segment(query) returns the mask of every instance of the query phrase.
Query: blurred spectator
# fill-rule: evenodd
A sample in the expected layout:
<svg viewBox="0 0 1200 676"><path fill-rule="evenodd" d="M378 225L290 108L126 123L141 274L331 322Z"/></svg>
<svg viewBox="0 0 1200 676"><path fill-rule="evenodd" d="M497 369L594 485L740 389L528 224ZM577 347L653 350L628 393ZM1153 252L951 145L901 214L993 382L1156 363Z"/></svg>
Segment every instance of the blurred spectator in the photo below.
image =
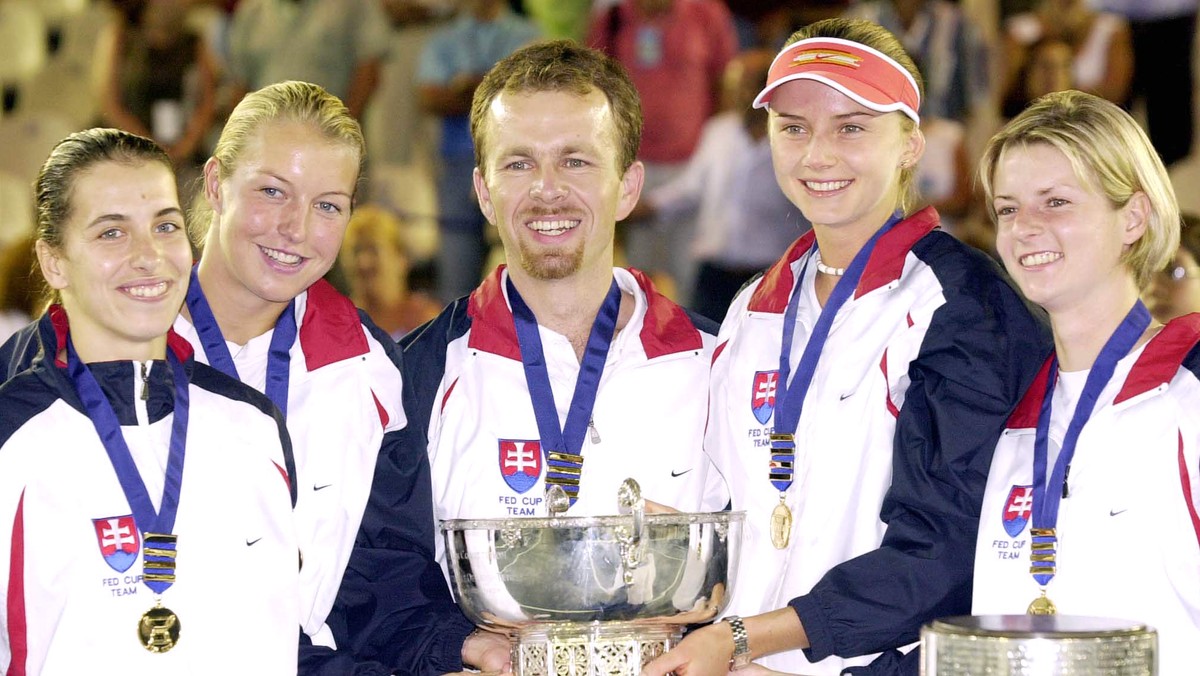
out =
<svg viewBox="0 0 1200 676"><path fill-rule="evenodd" d="M987 46L978 29L955 3L947 0L868 0L850 7L847 16L869 20L882 26L899 38L925 78L925 94L920 113L923 120L929 116L965 122L975 106L990 101L990 82Z"/></svg>
<svg viewBox="0 0 1200 676"><path fill-rule="evenodd" d="M354 304L366 312L376 324L396 340L438 314L442 306L429 296L409 290L410 259L405 241L404 225L401 220L383 208L368 205L355 209L349 222L338 262L349 287L349 295Z"/></svg>
<svg viewBox="0 0 1200 676"><path fill-rule="evenodd" d="M189 0L119 0L113 4L119 12L108 43L103 50L104 72L101 108L102 120L108 125L153 139L166 150L175 167L181 200L185 201L207 155L204 140L214 123L216 84L215 60L204 39L185 24Z"/></svg>
<svg viewBox="0 0 1200 676"><path fill-rule="evenodd" d="M432 259L437 249L436 199L434 183L436 154L439 145L441 120L422 111L418 95L417 69L422 54L429 39L439 26L445 9L443 0L382 0L392 25L389 55L383 66L380 85L367 110L363 121L370 167L368 193L371 202L384 206L420 232L419 238L410 230L406 240L413 257L423 260Z"/></svg>
<svg viewBox="0 0 1200 676"><path fill-rule="evenodd" d="M35 234L30 235L5 247L0 254L0 344L7 340L11 335L31 322L33 317L40 314L45 300L43 296L44 286L34 251Z"/></svg>
<svg viewBox="0 0 1200 676"><path fill-rule="evenodd" d="M739 54L725 69L724 93L729 109L711 118L704 126L696 150L681 173L672 180L645 194L638 206L639 215L671 219L684 215L696 217L696 238L687 254L700 262L691 302L692 309L720 323L734 295L749 279L775 261L778 253L811 226L781 191L775 178L767 135L767 110L752 108L753 100L765 81L774 51L752 50Z"/></svg>
<svg viewBox="0 0 1200 676"><path fill-rule="evenodd" d="M971 207L972 189L971 168L966 145L967 128L962 121L931 116L922 118L920 125L925 138L925 149L916 171L916 185L921 203L934 206L938 210L942 228L957 236L959 227Z"/></svg>
<svg viewBox="0 0 1200 676"><path fill-rule="evenodd" d="M1046 38L1061 40L1072 47L1072 70L1074 87L1124 106L1129 102L1134 65L1130 28L1123 18L1113 13L1095 11L1088 6L1087 0L1041 0L1035 11L1013 15L1004 22L1005 70L1002 100L1006 100L1023 86L1021 76L1033 45Z"/></svg>
<svg viewBox="0 0 1200 676"><path fill-rule="evenodd" d="M717 110L722 72L737 51L737 39L729 9L719 0L622 0L618 4L594 15L588 33L587 44L611 55L626 67L641 97L645 125L638 158L645 163L645 190L651 191L678 176L695 150L705 121ZM676 253L689 250L694 236L694 219L665 220L659 219L655 228L632 225L627 229L625 246L630 265L652 272L668 271L683 292L690 291L695 269L693 258Z"/></svg>
<svg viewBox="0 0 1200 676"><path fill-rule="evenodd" d="M1006 118L1011 118L1017 115L1034 100L1047 93L1075 88L1072 69L1073 55L1071 45L1059 38L1042 38L1029 47L1021 70L1014 85L1002 103L1002 115Z"/></svg>
<svg viewBox="0 0 1200 676"><path fill-rule="evenodd" d="M320 85L343 101L352 115L360 119L368 101L378 85L380 68L387 51L390 25L378 0L239 0L229 30L230 69L233 77L240 82L242 90L256 90L266 85L285 80L300 80ZM234 103L242 97L234 96Z"/></svg>
<svg viewBox="0 0 1200 676"><path fill-rule="evenodd" d="M921 103L921 125L926 141L925 153L918 167L917 186L923 201L937 208L944 228L955 234L971 203L970 167L966 147L967 125L974 111L991 102L991 82L987 44L978 28L956 3L945 0L866 0L852 6L845 15L871 21L883 26L899 38L924 77L925 96Z"/></svg>
<svg viewBox="0 0 1200 676"><path fill-rule="evenodd" d="M527 16L537 24L546 39L569 39L580 41L584 39L592 9L592 0L522 0L521 4Z"/></svg>
<svg viewBox="0 0 1200 676"><path fill-rule="evenodd" d="M776 0L729 0L728 4L734 14L750 18L755 21L757 32L756 44L777 51L783 47L787 39L797 30L809 24L817 21L842 15L851 4L851 0L787 0L783 2Z"/></svg>
<svg viewBox="0 0 1200 676"><path fill-rule="evenodd" d="M1092 0L1099 8L1121 15L1127 19L1131 27L1134 64L1131 96L1145 100L1148 135L1168 167L1191 154L1194 132L1193 81L1193 54L1198 6L1197 0Z"/></svg>
<svg viewBox="0 0 1200 676"><path fill-rule="evenodd" d="M1183 213L1182 218L1181 240L1177 253L1164 270L1152 277L1150 286L1143 295L1152 314L1157 321L1165 323L1176 317L1193 312L1200 312L1200 216L1192 213Z"/></svg>
<svg viewBox="0 0 1200 676"><path fill-rule="evenodd" d="M485 251L484 218L474 199L472 177L475 165L474 148L470 136L468 116L474 91L485 73L503 57L539 37L538 29L532 22L513 13L505 0L464 0L458 16L431 35L421 56L417 72L420 105L424 111L442 118L441 163L437 184L439 231L438 283L441 300L448 303L468 293L478 285L482 277Z"/></svg>

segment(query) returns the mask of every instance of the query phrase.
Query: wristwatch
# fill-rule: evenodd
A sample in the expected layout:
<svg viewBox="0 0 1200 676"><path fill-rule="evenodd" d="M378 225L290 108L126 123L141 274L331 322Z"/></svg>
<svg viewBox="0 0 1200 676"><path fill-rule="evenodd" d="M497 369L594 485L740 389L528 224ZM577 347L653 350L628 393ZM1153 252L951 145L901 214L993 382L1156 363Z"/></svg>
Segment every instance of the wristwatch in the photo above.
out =
<svg viewBox="0 0 1200 676"><path fill-rule="evenodd" d="M729 665L731 671L747 667L751 662L751 656L748 641L748 636L742 619L738 616L729 616L723 620L730 625L734 644L734 648Z"/></svg>

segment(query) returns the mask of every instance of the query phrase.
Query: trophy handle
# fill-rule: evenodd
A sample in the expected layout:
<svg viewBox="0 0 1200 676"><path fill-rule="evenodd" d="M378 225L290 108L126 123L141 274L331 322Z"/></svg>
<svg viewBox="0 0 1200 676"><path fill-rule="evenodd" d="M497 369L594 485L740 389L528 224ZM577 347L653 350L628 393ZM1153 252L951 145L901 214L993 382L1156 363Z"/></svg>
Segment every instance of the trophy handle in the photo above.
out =
<svg viewBox="0 0 1200 676"><path fill-rule="evenodd" d="M623 481L618 490L618 506L621 514L632 514L633 533L624 532L619 539L621 556L623 567L623 578L626 586L634 583L634 570L642 565L645 552L642 542L644 532L645 502L641 494L640 485L632 478L628 478Z"/></svg>

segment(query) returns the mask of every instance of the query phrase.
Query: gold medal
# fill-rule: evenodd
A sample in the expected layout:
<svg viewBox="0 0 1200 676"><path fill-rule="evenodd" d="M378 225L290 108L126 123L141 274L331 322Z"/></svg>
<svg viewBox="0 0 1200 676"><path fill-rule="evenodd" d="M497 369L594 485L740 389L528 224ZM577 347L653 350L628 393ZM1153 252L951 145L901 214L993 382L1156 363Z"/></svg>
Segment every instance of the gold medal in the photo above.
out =
<svg viewBox="0 0 1200 676"><path fill-rule="evenodd" d="M787 548L789 542L793 519L791 511L781 498L780 504L776 505L771 515L770 522L770 530L772 542L775 548L781 550Z"/></svg>
<svg viewBox="0 0 1200 676"><path fill-rule="evenodd" d="M178 642L181 624L175 613L168 609L162 607L161 602L142 615L138 625L138 636L145 649L155 653L162 653L171 650Z"/></svg>
<svg viewBox="0 0 1200 676"><path fill-rule="evenodd" d="M1054 615L1058 612L1055 605L1046 595L1043 589L1042 595L1032 601L1027 610L1027 614L1032 615Z"/></svg>

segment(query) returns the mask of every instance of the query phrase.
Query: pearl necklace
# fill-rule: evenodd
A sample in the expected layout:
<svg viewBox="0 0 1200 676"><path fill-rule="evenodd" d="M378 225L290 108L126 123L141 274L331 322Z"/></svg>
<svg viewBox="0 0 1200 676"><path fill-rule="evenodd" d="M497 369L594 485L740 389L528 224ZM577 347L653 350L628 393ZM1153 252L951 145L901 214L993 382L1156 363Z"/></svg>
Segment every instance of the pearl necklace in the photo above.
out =
<svg viewBox="0 0 1200 676"><path fill-rule="evenodd" d="M825 265L822 261L818 250L814 256L815 264L818 272L832 276L844 276L846 269L844 268L837 268Z"/></svg>

